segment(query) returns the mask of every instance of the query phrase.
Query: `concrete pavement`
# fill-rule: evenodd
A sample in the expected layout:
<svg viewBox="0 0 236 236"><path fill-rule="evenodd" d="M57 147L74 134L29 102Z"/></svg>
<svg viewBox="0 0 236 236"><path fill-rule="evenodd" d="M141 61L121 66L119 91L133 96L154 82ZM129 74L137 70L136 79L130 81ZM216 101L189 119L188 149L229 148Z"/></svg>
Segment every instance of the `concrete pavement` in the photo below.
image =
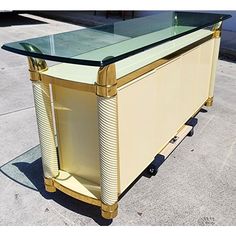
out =
<svg viewBox="0 0 236 236"><path fill-rule="evenodd" d="M80 202L58 191L52 194L45 192L43 184L38 136L31 84L28 78L27 65L25 58L0 49L0 170L0 186L2 186L0 194L0 225L236 225L236 115L236 64L234 63L220 60L218 64L214 104L212 108L202 110L197 116L198 124L195 129L195 134L192 138L187 137L162 165L155 177L149 178L141 176L134 185L123 197L119 202L119 215L113 222L102 219L98 208ZM31 15L24 15L14 19L10 19L0 26L0 44L8 42L70 30L79 29L80 26L69 24Z"/></svg>

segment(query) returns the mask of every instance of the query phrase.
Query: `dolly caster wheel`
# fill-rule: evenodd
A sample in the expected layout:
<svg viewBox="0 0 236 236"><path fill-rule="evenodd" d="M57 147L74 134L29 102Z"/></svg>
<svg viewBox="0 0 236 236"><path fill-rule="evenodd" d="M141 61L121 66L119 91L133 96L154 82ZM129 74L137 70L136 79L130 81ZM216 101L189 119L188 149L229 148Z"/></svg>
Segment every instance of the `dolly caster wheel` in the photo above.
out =
<svg viewBox="0 0 236 236"><path fill-rule="evenodd" d="M192 137L194 134L194 128L192 128L188 134L187 135L187 136Z"/></svg>
<svg viewBox="0 0 236 236"><path fill-rule="evenodd" d="M148 172L151 176L155 176L157 174L158 168L157 166L150 164L152 165L148 166Z"/></svg>
<svg viewBox="0 0 236 236"><path fill-rule="evenodd" d="M149 165L147 168L147 171L150 176L155 176L157 174L158 170L158 169L162 164L165 160L165 157L162 155L160 154L159 153Z"/></svg>

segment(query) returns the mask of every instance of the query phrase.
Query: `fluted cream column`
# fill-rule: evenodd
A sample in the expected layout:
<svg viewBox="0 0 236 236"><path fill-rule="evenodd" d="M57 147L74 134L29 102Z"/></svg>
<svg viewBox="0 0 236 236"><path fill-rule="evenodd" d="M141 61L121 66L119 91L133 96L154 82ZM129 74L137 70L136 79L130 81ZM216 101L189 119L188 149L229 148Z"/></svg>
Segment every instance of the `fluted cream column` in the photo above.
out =
<svg viewBox="0 0 236 236"><path fill-rule="evenodd" d="M49 192L55 192L56 190L53 184L53 177L57 176L59 172L58 165L58 160L55 139L55 135L53 123L52 107L51 106L50 91L49 84L41 81L40 72L47 70L48 68L45 60L35 58L31 57L28 57L30 77L31 81L32 81L33 91L38 128L40 144L42 156L42 162L44 177L45 189ZM41 51L33 45L26 43L21 43L22 47L27 51L32 52L41 53Z"/></svg>
<svg viewBox="0 0 236 236"><path fill-rule="evenodd" d="M102 203L101 205L102 215L104 218L111 219L117 215L118 211L118 203L117 205L118 197L118 129L117 106L117 87L115 66L116 65L113 64L100 68L98 72L97 87L98 118L99 136L99 148L100 160L101 182L101 199Z"/></svg>
<svg viewBox="0 0 236 236"><path fill-rule="evenodd" d="M42 160L44 176L45 178L50 179L58 175L58 164L56 147L54 135L52 112L50 96L49 85L40 81L32 81L34 100L38 127L40 144L42 155ZM45 181L46 185L49 181Z"/></svg>

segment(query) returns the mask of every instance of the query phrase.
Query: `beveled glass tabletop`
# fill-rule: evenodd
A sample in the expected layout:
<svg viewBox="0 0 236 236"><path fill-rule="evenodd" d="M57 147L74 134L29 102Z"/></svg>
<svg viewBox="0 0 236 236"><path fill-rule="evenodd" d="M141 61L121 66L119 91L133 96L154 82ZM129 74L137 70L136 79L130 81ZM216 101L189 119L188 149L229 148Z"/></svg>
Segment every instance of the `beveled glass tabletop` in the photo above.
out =
<svg viewBox="0 0 236 236"><path fill-rule="evenodd" d="M15 42L4 44L1 48L15 53L27 56L60 62L94 66L104 66L118 61L166 42L191 33L198 30L215 24L231 17L230 15L192 12L161 12L157 14L101 26L62 33Z"/></svg>

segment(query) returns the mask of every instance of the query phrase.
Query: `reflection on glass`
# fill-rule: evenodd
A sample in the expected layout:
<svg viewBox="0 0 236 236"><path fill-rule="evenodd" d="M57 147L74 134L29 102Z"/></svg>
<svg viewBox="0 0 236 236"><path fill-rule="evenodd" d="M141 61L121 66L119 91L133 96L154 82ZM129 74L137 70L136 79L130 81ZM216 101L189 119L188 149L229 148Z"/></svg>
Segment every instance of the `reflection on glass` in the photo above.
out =
<svg viewBox="0 0 236 236"><path fill-rule="evenodd" d="M173 39L174 39L206 27L211 26L230 17L230 15L217 14L184 12L161 12L161 13L145 17L128 20L107 25L99 26L93 28L89 28L42 37L30 39L18 42L11 43L3 45L3 48L10 51L28 56L69 63L90 65L95 66L99 66L117 61ZM30 52L24 49L21 45L22 42L33 45L43 53ZM112 58L105 61L102 60L108 57Z"/></svg>

